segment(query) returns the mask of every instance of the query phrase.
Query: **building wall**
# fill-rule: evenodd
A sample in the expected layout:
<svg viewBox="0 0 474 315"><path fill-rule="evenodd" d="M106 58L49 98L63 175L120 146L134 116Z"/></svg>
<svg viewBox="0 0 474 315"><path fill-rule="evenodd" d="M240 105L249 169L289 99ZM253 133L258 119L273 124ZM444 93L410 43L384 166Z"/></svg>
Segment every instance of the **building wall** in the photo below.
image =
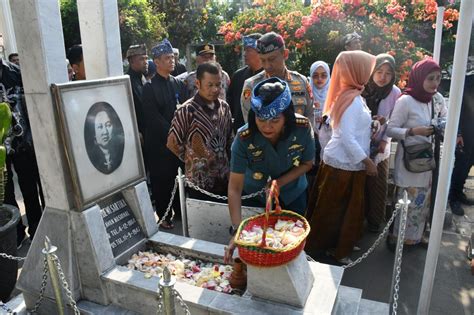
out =
<svg viewBox="0 0 474 315"><path fill-rule="evenodd" d="M1 37L0 42L0 57L5 58L11 53L17 52L17 48L13 25L11 14L11 10L9 0L0 0L0 33Z"/></svg>

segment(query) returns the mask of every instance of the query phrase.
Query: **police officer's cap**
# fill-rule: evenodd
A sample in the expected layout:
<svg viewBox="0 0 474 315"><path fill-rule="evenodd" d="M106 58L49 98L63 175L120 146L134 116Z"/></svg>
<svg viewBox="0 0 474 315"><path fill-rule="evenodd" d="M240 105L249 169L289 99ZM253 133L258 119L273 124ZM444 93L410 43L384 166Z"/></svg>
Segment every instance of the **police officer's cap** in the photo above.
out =
<svg viewBox="0 0 474 315"><path fill-rule="evenodd" d="M257 51L261 54L265 54L270 53L276 50L278 50L285 46L285 44L284 40L282 36L274 32L270 32L265 34L257 41Z"/></svg>
<svg viewBox="0 0 474 315"><path fill-rule="evenodd" d="M204 44L196 47L196 55L201 55L209 53L214 54L215 54L215 49L214 45L210 44Z"/></svg>

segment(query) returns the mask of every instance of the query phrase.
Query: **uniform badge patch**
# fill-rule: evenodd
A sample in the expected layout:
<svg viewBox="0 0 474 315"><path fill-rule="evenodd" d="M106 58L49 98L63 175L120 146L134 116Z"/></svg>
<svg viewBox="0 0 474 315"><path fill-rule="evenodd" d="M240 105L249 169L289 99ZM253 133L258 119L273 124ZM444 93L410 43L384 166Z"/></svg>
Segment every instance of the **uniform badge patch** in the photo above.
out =
<svg viewBox="0 0 474 315"><path fill-rule="evenodd" d="M256 172L253 174L253 178L256 180L261 180L263 178L263 174L259 172Z"/></svg>

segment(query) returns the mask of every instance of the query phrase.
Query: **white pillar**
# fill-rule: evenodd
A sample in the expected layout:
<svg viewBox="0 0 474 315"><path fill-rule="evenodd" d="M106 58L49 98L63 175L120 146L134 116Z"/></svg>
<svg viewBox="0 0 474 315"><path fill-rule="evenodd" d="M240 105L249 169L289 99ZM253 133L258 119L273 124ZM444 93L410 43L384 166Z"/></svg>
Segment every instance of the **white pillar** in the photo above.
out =
<svg viewBox="0 0 474 315"><path fill-rule="evenodd" d="M50 89L50 84L68 82L68 77L62 27L58 1L48 1L26 0L19 1L11 0L12 17L18 43L18 52L20 56L22 75L28 112L41 179L46 204L50 207L61 210L68 210L72 204L72 198L68 198L68 194L71 190L65 158L62 149L62 143L58 135L58 122L56 118L56 111Z"/></svg>
<svg viewBox="0 0 474 315"><path fill-rule="evenodd" d="M455 50L448 109L449 110L444 138L442 158L440 164L439 180L437 188L437 194L434 207L434 213L424 271L419 303L417 313L422 315L429 314L429 309L438 259L444 220L454 160L454 154L463 93L470 39L472 23L474 2L471 0L463 0L461 4Z"/></svg>
<svg viewBox="0 0 474 315"><path fill-rule="evenodd" d="M45 236L49 236L53 244L58 247L57 255L61 260L62 269L69 285L73 299L78 300L81 294L81 287L76 257L73 252L75 248L71 217L76 212L71 210L73 206L72 186L61 139L59 137L59 123L50 88L51 83L63 83L68 81L65 51L59 5L59 1L47 0L10 0L11 10L19 54L21 59L21 69L26 101L46 206L32 242L20 276L17 282L17 288L22 291L26 306L32 308L40 295L38 289L41 285L43 271L41 250ZM43 314L53 314L57 312L54 302L54 294L49 280L39 312Z"/></svg>
<svg viewBox="0 0 474 315"><path fill-rule="evenodd" d="M436 23L435 36L434 46L433 53L433 58L439 65L440 59L440 54L442 38L443 24L443 23L445 8L444 6L438 6L437 13Z"/></svg>
<svg viewBox="0 0 474 315"><path fill-rule="evenodd" d="M17 52L16 38L15 36L10 6L8 0L0 0L0 32L3 36L3 44L5 48L5 58L11 53Z"/></svg>
<svg viewBox="0 0 474 315"><path fill-rule="evenodd" d="M101 0L89 1L83 0L77 2L79 20L85 70L87 80L99 79L123 74L120 36L118 14L117 0Z"/></svg>

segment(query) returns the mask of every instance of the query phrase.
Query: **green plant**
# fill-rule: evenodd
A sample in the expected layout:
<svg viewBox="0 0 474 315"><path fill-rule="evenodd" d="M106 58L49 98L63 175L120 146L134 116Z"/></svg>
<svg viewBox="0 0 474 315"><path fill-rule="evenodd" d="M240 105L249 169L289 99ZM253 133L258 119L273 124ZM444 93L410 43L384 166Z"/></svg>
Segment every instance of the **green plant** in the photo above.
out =
<svg viewBox="0 0 474 315"><path fill-rule="evenodd" d="M6 163L6 158L7 152L4 143L9 131L11 123L12 116L9 104L4 102L0 103L0 205L3 205L5 191L5 187L7 178Z"/></svg>

